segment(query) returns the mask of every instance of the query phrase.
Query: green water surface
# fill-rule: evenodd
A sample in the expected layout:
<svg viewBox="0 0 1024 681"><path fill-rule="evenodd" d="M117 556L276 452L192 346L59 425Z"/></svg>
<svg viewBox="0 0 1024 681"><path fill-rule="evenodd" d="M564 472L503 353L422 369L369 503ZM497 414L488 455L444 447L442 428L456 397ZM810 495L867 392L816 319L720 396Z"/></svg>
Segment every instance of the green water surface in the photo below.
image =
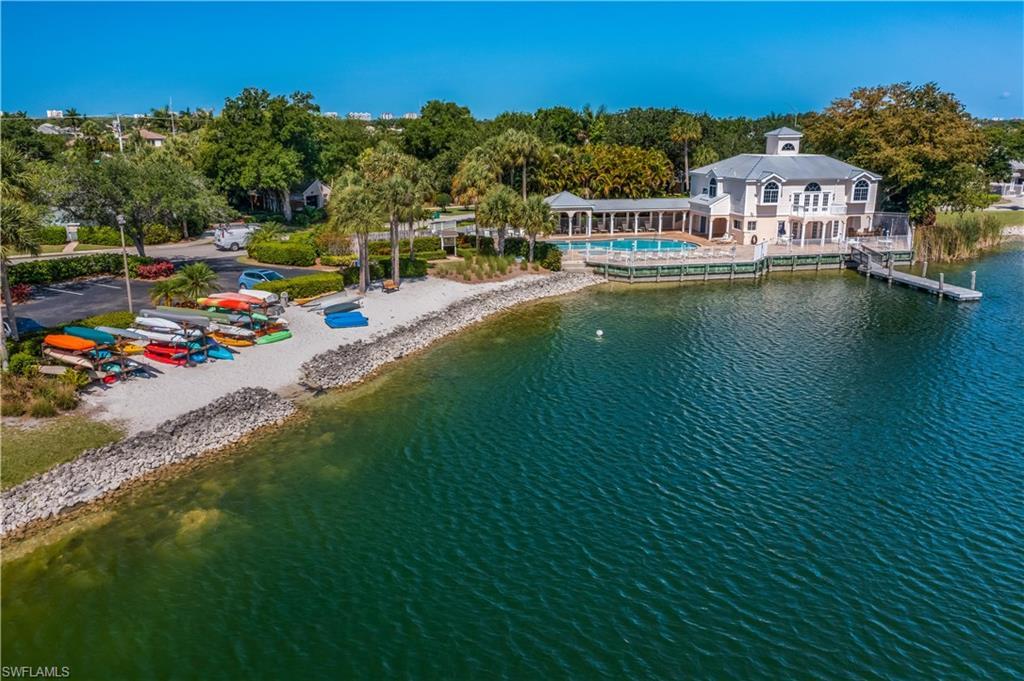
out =
<svg viewBox="0 0 1024 681"><path fill-rule="evenodd" d="M980 304L959 304L844 273L772 275L765 281L667 287L603 288L515 311L436 347L357 391L316 400L309 417L199 470L137 491L90 527L3 565L2 665L68 665L73 679L511 678L1010 679L1024 676L1024 251L1013 247L948 273L949 282L966 282L972 268L986 297Z"/></svg>

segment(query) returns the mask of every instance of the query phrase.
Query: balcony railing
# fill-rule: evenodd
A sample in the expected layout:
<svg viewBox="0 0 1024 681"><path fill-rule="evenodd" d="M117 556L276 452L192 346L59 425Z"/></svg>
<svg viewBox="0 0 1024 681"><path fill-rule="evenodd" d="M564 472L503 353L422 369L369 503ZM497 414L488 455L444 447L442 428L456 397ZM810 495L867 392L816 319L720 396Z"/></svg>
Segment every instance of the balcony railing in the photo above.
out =
<svg viewBox="0 0 1024 681"><path fill-rule="evenodd" d="M799 192L792 195L791 204L791 214L798 215L814 214L829 215L842 215L846 213L846 205L833 202L833 192Z"/></svg>

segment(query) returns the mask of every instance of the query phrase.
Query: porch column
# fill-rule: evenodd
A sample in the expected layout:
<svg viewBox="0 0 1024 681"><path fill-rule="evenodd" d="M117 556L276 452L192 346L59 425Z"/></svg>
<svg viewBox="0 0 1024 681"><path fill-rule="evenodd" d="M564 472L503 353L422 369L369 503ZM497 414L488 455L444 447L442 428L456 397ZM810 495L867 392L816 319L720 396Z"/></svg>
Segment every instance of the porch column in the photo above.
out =
<svg viewBox="0 0 1024 681"><path fill-rule="evenodd" d="M614 212L609 215L610 219L610 230L609 234L614 236L614 230L615 226L614 219L615 214Z"/></svg>
<svg viewBox="0 0 1024 681"><path fill-rule="evenodd" d="M805 246L804 245L806 232L806 221L802 221L801 234L801 247Z"/></svg>
<svg viewBox="0 0 1024 681"><path fill-rule="evenodd" d="M571 238L573 235L573 218L576 212L567 212L568 218L568 236Z"/></svg>
<svg viewBox="0 0 1024 681"><path fill-rule="evenodd" d="M639 224L639 212L635 212L637 213L634 213L634 235L638 234Z"/></svg>
<svg viewBox="0 0 1024 681"><path fill-rule="evenodd" d="M587 237L590 237L592 233L592 221L593 213L588 211L587 216L587 222L586 233Z"/></svg>
<svg viewBox="0 0 1024 681"><path fill-rule="evenodd" d="M821 221L821 236L820 243L822 248L825 242L825 223ZM831 221L827 224L829 225L829 229L831 229Z"/></svg>
<svg viewBox="0 0 1024 681"><path fill-rule="evenodd" d="M692 230L693 214L689 212L686 215L686 230L688 234L692 235Z"/></svg>
<svg viewBox="0 0 1024 681"><path fill-rule="evenodd" d="M658 228L657 230L659 235L662 234L662 220L663 214L662 212L658 212Z"/></svg>

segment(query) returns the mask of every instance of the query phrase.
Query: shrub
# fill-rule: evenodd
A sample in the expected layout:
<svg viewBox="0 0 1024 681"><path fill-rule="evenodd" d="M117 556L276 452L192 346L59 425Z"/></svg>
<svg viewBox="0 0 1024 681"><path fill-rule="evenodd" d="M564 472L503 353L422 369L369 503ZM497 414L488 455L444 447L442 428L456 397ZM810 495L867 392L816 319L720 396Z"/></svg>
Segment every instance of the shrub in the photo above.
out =
<svg viewBox="0 0 1024 681"><path fill-rule="evenodd" d="M27 301L31 296L33 288L32 285L21 283L11 286L11 294L12 302L17 303L21 303Z"/></svg>
<svg viewBox="0 0 1024 681"><path fill-rule="evenodd" d="M46 245L64 245L67 241L67 234L66 230L63 226L55 225L41 227L37 231L38 243Z"/></svg>
<svg viewBox="0 0 1024 681"><path fill-rule="evenodd" d="M342 290L344 283L343 275L336 273L318 273L286 279L260 283L254 288L279 294L286 292L292 299L309 297L325 293Z"/></svg>
<svg viewBox="0 0 1024 681"><path fill-rule="evenodd" d="M175 267L173 263L167 260L160 259L150 264L137 266L137 277L141 279L158 279L170 276L174 273Z"/></svg>
<svg viewBox="0 0 1024 681"><path fill-rule="evenodd" d="M57 410L53 403L46 397L39 396L32 399L28 406L28 412L32 417L41 418L56 416Z"/></svg>
<svg viewBox="0 0 1024 681"><path fill-rule="evenodd" d="M26 262L20 262L8 268L11 286L21 283L45 285L77 278L105 274L119 274L123 272L123 264L122 255L118 253L102 253L89 255L47 258ZM138 266L151 263L155 260L149 257L129 256L129 272L133 277L137 272Z"/></svg>
<svg viewBox="0 0 1024 681"><path fill-rule="evenodd" d="M78 230L78 239L80 243L111 246L121 246L120 229L108 226L80 226ZM145 244L150 245L160 244L178 240L179 232L161 224L144 225L143 231ZM130 239L126 236L126 242L130 243Z"/></svg>
<svg viewBox="0 0 1024 681"><path fill-rule="evenodd" d="M562 255L561 250L556 247L550 247L540 260L540 265L550 271L561 271L561 265Z"/></svg>
<svg viewBox="0 0 1024 681"><path fill-rule="evenodd" d="M307 243L279 242L264 242L266 243L249 244L248 251L251 258L263 263L296 266L311 266L315 263L316 255L315 251L311 244Z"/></svg>
<svg viewBox="0 0 1024 681"><path fill-rule="evenodd" d="M438 249L438 250L419 252L421 251L416 251L416 257L428 261L443 260L447 258L447 254L445 251Z"/></svg>
<svg viewBox="0 0 1024 681"><path fill-rule="evenodd" d="M0 415L5 416L20 416L24 414L26 409L26 406L24 402L18 399L13 399L8 396L0 403Z"/></svg>
<svg viewBox="0 0 1024 681"><path fill-rule="evenodd" d="M8 364L9 371L14 374L21 375L26 375L32 372L39 362L35 356L26 352L17 352L10 356Z"/></svg>
<svg viewBox="0 0 1024 681"><path fill-rule="evenodd" d="M414 238L414 247L417 252L417 257L419 257L419 251L437 251L441 250L441 241L440 237L430 236ZM376 240L368 242L368 251L370 255L377 255L390 256L390 240ZM400 253L403 251L408 252L408 239L404 239L399 242Z"/></svg>
<svg viewBox="0 0 1024 681"><path fill-rule="evenodd" d="M68 325L86 326L84 327L95 328L101 326L108 326L118 328L125 328L133 324L135 316L132 312L124 311L117 311L97 315L82 319Z"/></svg>
<svg viewBox="0 0 1024 681"><path fill-rule="evenodd" d="M78 389L80 382L84 379L86 386L90 380L84 372L74 371L66 371L60 378L60 385L56 386L50 399L53 406L60 410L65 411L74 409L79 403Z"/></svg>
<svg viewBox="0 0 1024 681"><path fill-rule="evenodd" d="M480 241L479 251L481 255L496 255L494 241L491 237L481 236ZM468 234L460 234L457 241L459 248L476 248L476 236L472 233Z"/></svg>
<svg viewBox="0 0 1024 681"><path fill-rule="evenodd" d="M354 264L357 258L355 254L348 253L350 254L338 255L324 255L320 256L320 264L326 266L348 267Z"/></svg>

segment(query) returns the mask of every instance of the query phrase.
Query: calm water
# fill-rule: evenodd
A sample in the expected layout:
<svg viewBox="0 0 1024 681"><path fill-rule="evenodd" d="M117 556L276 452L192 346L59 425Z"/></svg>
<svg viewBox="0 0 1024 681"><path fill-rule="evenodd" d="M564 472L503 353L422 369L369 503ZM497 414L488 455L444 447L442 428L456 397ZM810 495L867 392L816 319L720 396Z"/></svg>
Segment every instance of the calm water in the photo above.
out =
<svg viewBox="0 0 1024 681"><path fill-rule="evenodd" d="M609 678L1022 678L1024 657L1024 253L1018 248L974 263L986 298L980 305L960 305L845 274L774 275L763 283L601 290L519 311L436 348L352 395L320 400L311 419L252 445L249 451L133 495L105 522L5 565L2 597L3 665L70 665L74 678ZM949 270L952 283L967 280L964 270Z"/></svg>

